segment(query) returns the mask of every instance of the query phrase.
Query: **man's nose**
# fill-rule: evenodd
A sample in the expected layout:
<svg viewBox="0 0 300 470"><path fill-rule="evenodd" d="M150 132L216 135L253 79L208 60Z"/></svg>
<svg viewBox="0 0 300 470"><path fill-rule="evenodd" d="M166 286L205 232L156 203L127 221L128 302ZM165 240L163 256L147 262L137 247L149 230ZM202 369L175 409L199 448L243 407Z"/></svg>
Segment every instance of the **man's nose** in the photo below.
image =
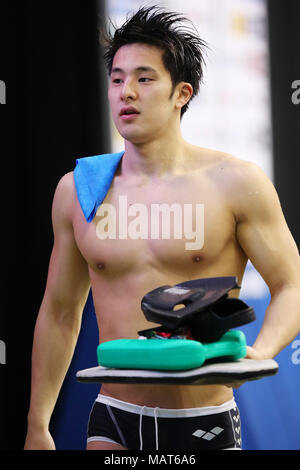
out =
<svg viewBox="0 0 300 470"><path fill-rule="evenodd" d="M136 91L135 87L132 81L130 80L126 80L123 85L121 93L121 99L125 101L129 99L136 99L137 94Z"/></svg>

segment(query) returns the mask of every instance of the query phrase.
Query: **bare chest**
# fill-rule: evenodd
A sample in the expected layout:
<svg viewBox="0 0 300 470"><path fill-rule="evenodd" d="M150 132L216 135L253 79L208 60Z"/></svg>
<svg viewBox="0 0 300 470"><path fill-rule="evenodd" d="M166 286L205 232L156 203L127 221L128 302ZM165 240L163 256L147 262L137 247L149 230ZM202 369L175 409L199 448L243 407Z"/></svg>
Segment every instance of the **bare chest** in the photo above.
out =
<svg viewBox="0 0 300 470"><path fill-rule="evenodd" d="M182 179L166 184L113 184L91 223L85 221L78 202L74 214L74 233L78 247L92 269L96 270L105 269L113 275L116 271L126 271L144 269L147 264L156 267L164 266L173 269L180 269L191 263L211 264L226 248L234 238L235 229L233 216L226 201L213 185L206 181L188 181Z"/></svg>

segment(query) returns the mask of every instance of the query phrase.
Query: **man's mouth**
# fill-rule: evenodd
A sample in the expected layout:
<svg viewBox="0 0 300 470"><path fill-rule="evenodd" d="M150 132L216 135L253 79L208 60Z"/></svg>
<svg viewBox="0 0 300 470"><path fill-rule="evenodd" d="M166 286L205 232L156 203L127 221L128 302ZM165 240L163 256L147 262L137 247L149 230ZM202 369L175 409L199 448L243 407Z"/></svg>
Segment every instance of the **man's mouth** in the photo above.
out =
<svg viewBox="0 0 300 470"><path fill-rule="evenodd" d="M121 119L126 120L132 119L140 114L137 110L137 109L131 106L130 107L126 107L122 108L119 114L121 118Z"/></svg>

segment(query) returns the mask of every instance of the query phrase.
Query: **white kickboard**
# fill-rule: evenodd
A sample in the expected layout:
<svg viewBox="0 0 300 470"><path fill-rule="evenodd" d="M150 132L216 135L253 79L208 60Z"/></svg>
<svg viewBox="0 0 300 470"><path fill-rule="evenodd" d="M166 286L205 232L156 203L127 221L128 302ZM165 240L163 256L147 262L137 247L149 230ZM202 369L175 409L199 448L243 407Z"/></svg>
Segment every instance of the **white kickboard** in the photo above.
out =
<svg viewBox="0 0 300 470"><path fill-rule="evenodd" d="M76 375L78 381L85 383L125 383L140 384L144 383L155 384L197 385L234 383L240 381L257 380L264 377L275 375L278 371L278 365L275 360L270 359L264 360L241 359L233 362L229 362L211 363L198 368L180 371L170 371L131 369L121 369L109 368L100 366L78 371Z"/></svg>

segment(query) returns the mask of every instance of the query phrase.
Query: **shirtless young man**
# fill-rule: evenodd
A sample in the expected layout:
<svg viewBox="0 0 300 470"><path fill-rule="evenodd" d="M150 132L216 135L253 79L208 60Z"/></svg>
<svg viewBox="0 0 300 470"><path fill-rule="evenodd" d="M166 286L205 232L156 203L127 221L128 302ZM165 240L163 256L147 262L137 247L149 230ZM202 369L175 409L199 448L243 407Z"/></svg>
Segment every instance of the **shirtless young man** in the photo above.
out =
<svg viewBox="0 0 300 470"><path fill-rule="evenodd" d="M300 266L298 250L286 224L274 186L257 166L220 152L194 146L186 142L181 135L180 118L197 89L202 71L201 41L183 29L173 32L179 18L151 8L138 11L115 36L106 56L110 71L109 100L115 124L125 141L125 152L104 201L118 208L119 197L127 195L128 205L140 203L148 207L155 203L204 204L205 216L204 246L199 250L191 251L185 248L186 239L144 239L100 240L96 233L98 215L90 223L86 222L78 200L72 172L63 176L57 187L53 203L54 246L50 261L47 285L35 328L32 364L32 389L25 449L54 449L55 445L47 428L64 378L71 360L80 328L82 312L91 286L101 342L122 338L137 338L137 331L152 327L141 312L140 302L145 293L161 285L172 285L191 279L222 276L236 276L241 284L247 260L251 260L266 282L271 292L271 302L267 309L263 326L253 346L248 348L248 357L257 359L274 358L300 331ZM197 423L193 429L203 429L200 423L210 420L225 429L221 448L238 446L230 434L230 414L235 408L231 386L216 385L198 386L102 384L100 401L96 402L90 421L88 449L109 449L140 448L140 414L144 411L142 435L146 448L155 448L155 430L161 448L193 449L202 444L192 436L190 421ZM137 113L125 118L120 110L133 105ZM168 54L172 50L170 44L174 45L174 52L178 59L177 71ZM181 441L176 444L176 436L180 433Z"/></svg>

